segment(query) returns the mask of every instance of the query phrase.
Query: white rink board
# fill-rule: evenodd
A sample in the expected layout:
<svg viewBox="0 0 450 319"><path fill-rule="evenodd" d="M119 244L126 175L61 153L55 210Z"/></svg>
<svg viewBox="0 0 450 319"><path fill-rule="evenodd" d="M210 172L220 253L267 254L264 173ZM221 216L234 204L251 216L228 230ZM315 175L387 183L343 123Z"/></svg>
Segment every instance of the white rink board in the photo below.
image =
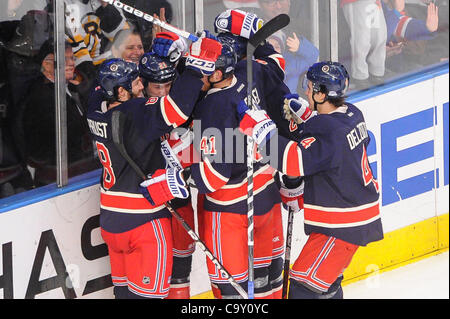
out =
<svg viewBox="0 0 450 319"><path fill-rule="evenodd" d="M44 293L36 294L35 298L65 298L63 288L49 289L45 287L46 279L57 278L61 280L57 286L61 286L63 280L65 287L73 287L76 297L83 297L83 292L89 290L89 282L95 286L95 279L105 276L110 274L109 258L104 254L104 249L97 249L105 245L100 234L100 229L94 222L92 227L87 227L99 212L99 185L90 187L56 197L8 212L0 214L0 247L4 254L9 246L12 250L13 295L15 299L24 299L27 295L27 290L34 288ZM84 298L112 298L112 288L86 294ZM0 252L0 276L5 277L5 272L9 272L9 261L4 260ZM102 250L101 257L93 259L96 254L95 249L96 245L97 251ZM0 289L0 298L6 297L5 289ZM66 268L60 266L61 256ZM38 277L32 277L32 268ZM55 288L55 283L49 285ZM82 232L88 236L83 237Z"/></svg>
<svg viewBox="0 0 450 319"><path fill-rule="evenodd" d="M384 231L389 232L449 212L448 159L448 73L431 79L356 103L363 111L372 139L373 150L368 150L369 159L381 184L382 216ZM44 298L62 298L66 297L87 298L113 298L112 289L107 283L110 267L98 226L99 202L99 186L95 185L83 189L0 214L0 298L11 296L18 299L27 297ZM206 269L204 254L197 249L194 255L193 270L191 276L191 295L196 295L210 290ZM306 240L302 226L302 215L295 215L291 263L295 260ZM68 273L70 279L65 281L65 289L61 288L61 283ZM286 222L286 211L282 216Z"/></svg>
<svg viewBox="0 0 450 319"><path fill-rule="evenodd" d="M445 170L448 178L448 162L446 169L444 162L444 136L447 135L447 150L448 148L448 116L447 120L447 131L444 131L444 103L448 111L449 91L448 87L449 79L448 74L365 100L356 104L364 113L368 129L375 136L376 154L369 155L369 160L373 168L378 171L377 178L381 185L382 218L384 231L388 232L449 212L449 204L448 200L449 190L448 181L444 186L444 178ZM420 144L431 143L433 155L420 157L415 150L420 150ZM408 165L399 164L393 166L396 170L384 168L401 156L407 157ZM407 126L408 134L400 133L396 136L392 136L397 127ZM399 187L395 181L409 184L409 192ZM396 143L394 150L385 145L390 143ZM438 184L438 187L425 187L424 184ZM394 193L397 199L391 198ZM385 182L383 178L390 179ZM387 194L391 196L386 200Z"/></svg>

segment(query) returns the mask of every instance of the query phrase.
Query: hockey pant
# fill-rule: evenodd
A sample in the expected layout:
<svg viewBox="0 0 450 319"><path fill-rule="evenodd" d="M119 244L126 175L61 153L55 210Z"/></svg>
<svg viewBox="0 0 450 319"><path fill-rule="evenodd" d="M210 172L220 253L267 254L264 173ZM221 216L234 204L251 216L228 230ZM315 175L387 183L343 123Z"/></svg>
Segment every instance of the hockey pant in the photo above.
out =
<svg viewBox="0 0 450 319"><path fill-rule="evenodd" d="M203 234L206 245L225 268L242 287L247 291L248 277L248 224L247 215L225 212L218 212L204 211L202 220L203 226ZM282 284L282 273L284 249L284 241L281 216L281 207L278 203L266 214L254 217L254 273L255 299L270 299L279 297ZM217 269L211 261L207 258L207 267L215 298L232 299L242 298L235 289Z"/></svg>
<svg viewBox="0 0 450 319"><path fill-rule="evenodd" d="M168 299L190 299L190 275L192 264L192 256L195 250L195 243L187 232L176 218L172 217L173 252L173 264L172 275ZM190 201L186 206L176 209L176 210L184 220L188 223L190 227L194 229L194 212Z"/></svg>
<svg viewBox="0 0 450 319"><path fill-rule="evenodd" d="M110 233L102 229L101 232L103 238L108 247L111 267L111 275L114 288L114 294L117 299L142 298L166 298L169 293L169 279L172 273L172 239L171 222L169 218L162 218L153 220L134 229L123 233Z"/></svg>
<svg viewBox="0 0 450 319"><path fill-rule="evenodd" d="M343 299L343 294L341 284L343 277L343 273L350 263L355 253L359 246L323 234L315 233L311 233L299 256L295 262L290 272L290 276L289 299Z"/></svg>

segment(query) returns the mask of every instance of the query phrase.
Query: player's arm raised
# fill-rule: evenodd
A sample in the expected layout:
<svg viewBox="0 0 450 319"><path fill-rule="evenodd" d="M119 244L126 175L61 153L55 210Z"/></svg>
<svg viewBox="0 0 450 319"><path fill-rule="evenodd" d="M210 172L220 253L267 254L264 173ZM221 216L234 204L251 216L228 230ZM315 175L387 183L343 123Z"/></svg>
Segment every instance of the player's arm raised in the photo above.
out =
<svg viewBox="0 0 450 319"><path fill-rule="evenodd" d="M173 83L170 93L163 97L151 97L146 103L147 109L142 116L154 117L156 112L159 120L153 128L148 128L151 130L158 130L156 135L160 136L185 123L191 114L197 101L204 84L203 77L215 71L215 62L220 54L222 47L220 43L214 39L205 37L201 37L199 40L191 45L189 54L186 61L186 67L184 71Z"/></svg>
<svg viewBox="0 0 450 319"><path fill-rule="evenodd" d="M245 134L252 137L263 155L269 159L275 154L269 154L274 151L278 159L273 167L282 173L292 177L309 175L333 166L333 157L338 155L338 151L334 146L333 142L330 138L326 138L321 134L318 136L305 136L298 142L288 139L278 134L277 127L264 110L249 110L245 102L241 102L238 108L238 112L241 118L240 125L240 131ZM270 152L266 150L270 143L271 139L275 139L276 147L274 150L270 147ZM272 165L270 160L268 164Z"/></svg>

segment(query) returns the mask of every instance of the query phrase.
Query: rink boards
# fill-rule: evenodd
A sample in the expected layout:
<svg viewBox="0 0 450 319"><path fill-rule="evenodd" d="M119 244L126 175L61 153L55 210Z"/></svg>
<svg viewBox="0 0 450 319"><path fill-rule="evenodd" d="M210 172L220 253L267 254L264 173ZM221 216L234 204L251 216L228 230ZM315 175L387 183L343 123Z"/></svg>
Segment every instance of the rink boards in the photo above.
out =
<svg viewBox="0 0 450 319"><path fill-rule="evenodd" d="M406 78L388 86L351 96L350 100L363 110L372 141L368 150L369 160L381 187L380 202L385 239L360 249L345 274L346 280L355 280L369 274L448 247L449 177L449 82L448 64L417 76ZM99 170L71 180L68 187L60 189L49 186L0 201L0 298L112 298L112 292L109 263L106 246L101 238L98 221L99 207ZM210 286L206 271L204 254L197 250L194 255L193 270L191 276L191 294L197 298L209 298ZM297 257L307 237L303 234L302 217L299 213L295 218L292 255L292 262Z"/></svg>

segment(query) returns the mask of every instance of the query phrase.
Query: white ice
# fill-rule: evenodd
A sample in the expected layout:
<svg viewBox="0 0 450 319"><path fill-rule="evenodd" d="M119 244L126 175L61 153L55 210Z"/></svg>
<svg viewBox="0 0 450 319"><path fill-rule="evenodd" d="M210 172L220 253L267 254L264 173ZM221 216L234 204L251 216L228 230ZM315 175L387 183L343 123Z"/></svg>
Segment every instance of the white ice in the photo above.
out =
<svg viewBox="0 0 450 319"><path fill-rule="evenodd" d="M392 270L373 275L363 280L344 286L344 299L449 299L449 251L420 260L416 262L399 267Z"/></svg>

